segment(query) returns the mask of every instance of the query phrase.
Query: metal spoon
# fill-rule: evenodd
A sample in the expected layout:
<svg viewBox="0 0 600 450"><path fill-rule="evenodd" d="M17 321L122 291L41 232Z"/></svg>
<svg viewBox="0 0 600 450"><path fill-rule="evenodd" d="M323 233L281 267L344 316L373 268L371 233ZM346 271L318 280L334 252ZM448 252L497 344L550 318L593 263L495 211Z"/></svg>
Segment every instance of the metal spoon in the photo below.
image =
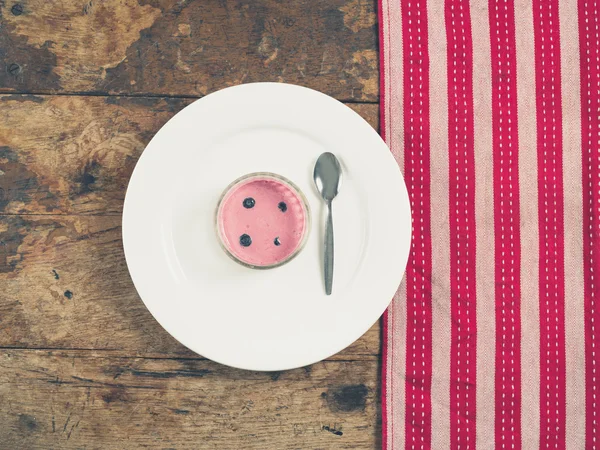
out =
<svg viewBox="0 0 600 450"><path fill-rule="evenodd" d="M333 227L332 216L332 200L337 196L339 188L341 182L342 172L340 164L336 157L331 153L327 152L320 155L315 165L314 172L314 181L317 188L328 208L328 215L325 232L324 251L324 279L327 296L331 294L333 281L334 249Z"/></svg>

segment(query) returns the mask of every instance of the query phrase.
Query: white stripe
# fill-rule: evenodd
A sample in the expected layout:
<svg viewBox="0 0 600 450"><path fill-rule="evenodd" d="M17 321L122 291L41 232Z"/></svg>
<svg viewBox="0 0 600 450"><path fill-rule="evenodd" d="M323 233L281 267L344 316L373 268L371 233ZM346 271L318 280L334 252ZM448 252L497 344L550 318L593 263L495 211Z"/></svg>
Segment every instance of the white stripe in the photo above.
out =
<svg viewBox="0 0 600 450"><path fill-rule="evenodd" d="M582 223L582 170L581 135L580 71L578 21L578 8L576 0L560 0L559 5L561 43L563 130L564 233L565 243L565 329L566 351L566 441L568 448L581 449L585 447L585 342L584 319L584 293Z"/></svg>
<svg viewBox="0 0 600 450"><path fill-rule="evenodd" d="M491 65L488 8L488 1L471 2L471 14L473 41L473 88L474 112L475 175L476 246L477 332L477 371L476 388L477 392L476 447L483 449L494 448L494 430L495 334L494 231L493 172L491 89Z"/></svg>
<svg viewBox="0 0 600 450"><path fill-rule="evenodd" d="M406 375L406 327L407 299L406 282L403 281L397 294L394 298L388 317L388 395L387 399L388 411L388 449L403 449L406 436L404 421L405 417L405 401L406 391L405 387Z"/></svg>
<svg viewBox="0 0 600 450"><path fill-rule="evenodd" d="M402 30L401 21L400 0L382 0L382 14L383 38L384 42L380 43L380 49L385 52L384 56L386 64L383 72L384 76L386 106L384 126L386 127L387 144L403 172L404 172L403 112ZM387 384L386 400L387 406L387 436L388 450L403 449L405 444L405 428L404 424L405 410L405 375L406 353L406 282L403 281L388 311L388 333L387 340L388 344L386 380Z"/></svg>
<svg viewBox="0 0 600 450"><path fill-rule="evenodd" d="M384 83L383 90L380 94L380 102L386 103L390 101L390 89L389 82L391 77L390 74L390 66L388 60L389 50L389 25L387 19L387 14L388 0L382 0L381 5L382 11L380 27L382 32L381 36L382 42L379 43L380 51L385 59L383 62L380 57L380 75L383 79ZM386 111L380 116L380 127L386 137L386 141L389 147L390 135L390 123L389 110L386 105Z"/></svg>
<svg viewBox="0 0 600 450"><path fill-rule="evenodd" d="M391 439L393 432L394 422L393 411L392 378L391 374L393 373L392 358L392 343L393 335L392 322L393 310L395 307L395 297L387 310L384 314L388 324L387 333L385 337L388 347L387 352L384 356L386 359L386 370L382 377L385 377L386 389L384 393L385 397L385 405L381 405L383 409L382 414L386 416L387 421L386 425L386 429L382 430L387 440L387 444L382 450L393 450Z"/></svg>
<svg viewBox="0 0 600 450"><path fill-rule="evenodd" d="M401 19L400 0L382 0L384 29L384 36L385 42L379 47L385 51L386 69L386 75L390 77L385 80L386 94L386 121L388 121L387 143L400 166L404 171L404 152L403 76L402 24Z"/></svg>
<svg viewBox="0 0 600 450"><path fill-rule="evenodd" d="M516 0L515 7L517 77L517 88L519 155L520 220L521 224L521 402L522 448L540 448L540 371L539 254L538 189L536 100L535 69L535 56L532 2L528 0Z"/></svg>
<svg viewBox="0 0 600 450"><path fill-rule="evenodd" d="M446 33L443 1L428 1L427 6L430 71L430 132L431 156L430 160L431 188L432 286L432 390L431 394L432 412L432 436L431 449L445 449L450 447L450 353L451 331L450 270L449 214L448 107Z"/></svg>

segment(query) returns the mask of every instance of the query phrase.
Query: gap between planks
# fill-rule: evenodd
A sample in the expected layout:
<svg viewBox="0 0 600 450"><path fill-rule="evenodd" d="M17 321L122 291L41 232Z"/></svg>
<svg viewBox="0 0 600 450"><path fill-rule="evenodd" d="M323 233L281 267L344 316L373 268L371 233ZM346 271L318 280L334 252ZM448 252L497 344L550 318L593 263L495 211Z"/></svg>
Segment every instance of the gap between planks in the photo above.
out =
<svg viewBox="0 0 600 450"><path fill-rule="evenodd" d="M175 355L156 353L141 353L139 354L117 349L89 348L48 347L3 346L0 346L0 352L8 352L12 351L21 352L42 353L57 352L57 356L67 356L63 354L80 354L85 357L90 357L114 359L133 359L156 360L191 361L212 361L200 355L195 356ZM336 358L336 354L330 357L317 362L353 363L373 361L378 361L380 356L379 352L374 354L363 354L356 358L348 358L345 354L343 358Z"/></svg>
<svg viewBox="0 0 600 450"><path fill-rule="evenodd" d="M126 99L129 98L147 98L170 99L186 99L197 100L205 97L206 96L177 95L169 95L148 93L132 94L114 94L102 92L87 92L83 91L79 92L57 92L35 91L4 91L0 89L0 96L25 96L52 97L58 97L62 96L69 97L114 97ZM349 99L337 100L342 103L347 104L353 104L378 105L380 101L365 101Z"/></svg>

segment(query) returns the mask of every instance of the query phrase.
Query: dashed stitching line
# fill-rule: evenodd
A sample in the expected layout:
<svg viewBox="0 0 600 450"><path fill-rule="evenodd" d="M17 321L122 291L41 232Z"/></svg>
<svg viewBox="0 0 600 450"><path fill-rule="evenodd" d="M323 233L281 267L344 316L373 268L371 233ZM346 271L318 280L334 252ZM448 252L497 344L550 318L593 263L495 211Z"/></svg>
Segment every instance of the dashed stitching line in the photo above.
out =
<svg viewBox="0 0 600 450"><path fill-rule="evenodd" d="M506 317L504 310L506 306L506 275L505 262L506 255L505 240L506 226L502 212L500 216L501 242L501 273L502 285L501 289L502 303L502 333L501 337L502 347L501 353L502 357L502 389L501 412L502 448L506 448L506 385L508 381L506 371L506 342L507 338ZM515 331L514 290L510 288L510 317L511 321L510 328L511 333L510 346L510 387L511 391L510 398L510 417L511 447L515 448L515 427L514 418L516 393L514 384L515 378ZM510 59L506 60L507 112L508 164L507 187L512 190L513 184L512 168L510 164L513 156L512 142L511 91L510 84L511 74ZM508 228L509 232L510 276L511 286L514 286L514 266L515 260L513 207L512 192L508 191L508 212L509 223ZM505 187L504 176L504 147L502 131L503 125L502 109L499 107L499 127L498 131L500 152L500 210L504 211L505 196L504 191ZM499 70L503 67L502 56L502 40L500 34L499 6L497 1L495 5L496 31ZM506 52L510 51L509 33L507 27L503 27L506 47ZM508 1L504 0L504 21L508 24ZM498 83L498 103L502 106L502 84Z"/></svg>
<svg viewBox="0 0 600 450"><path fill-rule="evenodd" d="M460 27L456 28L456 17L454 4L451 4L451 15L452 29L459 31L461 40L461 52L458 51L457 34L453 32L453 73L455 114L457 121L455 126L456 150L456 181L457 185L456 202L456 223L457 235L461 235L459 215L460 202L459 204L460 179L459 166L460 151L458 145L461 135L458 122L459 112L459 97L457 79L457 60L461 60L461 88L462 103L464 107L464 165L465 182L466 186L464 201L466 239L464 256L465 266L464 286L466 297L464 308L466 319L466 330L467 336L471 335L469 307L470 309L470 293L468 288L469 276L469 269L468 262L470 258L468 211L469 206L468 189L468 155L467 140L468 118L466 83L466 37L464 31L464 6L459 0ZM462 330L461 315L460 311L457 315L457 392L456 396L457 418L457 442L459 449L461 446L461 404L460 399L461 377L461 352ZM466 350L465 385L465 408L469 409L469 393L470 373L469 369L470 359L470 340L468 337L465 341ZM457 240L457 308L463 309L461 294L462 288L460 271L461 261L460 240ZM464 421L464 432L466 436L466 448L471 449L469 439L470 423L467 417Z"/></svg>
<svg viewBox="0 0 600 450"><path fill-rule="evenodd" d="M559 360L559 325L558 282L557 221L558 217L557 204L556 167L557 163L556 142L556 113L555 90L556 85L554 59L554 46L552 12L550 5L543 2L539 2L541 52L542 92L543 143L544 165L543 169L544 191L544 216L545 258L545 273L546 290L545 299L546 315L549 316L551 311L549 286L550 282L549 266L550 262L550 245L548 240L550 221L548 214L549 203L548 194L549 183L548 174L548 152L546 139L548 135L547 108L546 66L545 62L546 54L546 31L548 31L550 62L550 106L552 137L551 161L553 174L552 175L553 211L553 265L554 291L553 296L555 319L555 361ZM550 381L552 369L550 362L551 349L550 320L546 321L546 448L550 448L550 441L552 433L552 421L550 415L551 402L550 395ZM560 429L559 412L559 374L558 367L554 366L554 380L556 384L555 402L556 414L554 421L555 448L558 448L558 434ZM543 14L544 5L548 7L548 30L544 27Z"/></svg>
<svg viewBox="0 0 600 450"><path fill-rule="evenodd" d="M422 186L424 179L423 172L423 143L422 139L423 133L423 92L419 89L419 110L418 114L419 120L419 146L420 182ZM419 58L417 64L419 75L419 87L423 87L423 55L421 43L421 25L420 10L416 8L417 45ZM419 211L421 248L420 253L422 266L425 267L424 221L424 194L421 188ZM426 374L425 347L426 309L422 307L423 318L421 332L422 347L421 351L422 371L422 379L424 384ZM414 60L413 37L412 33L408 33L410 54L409 82L411 87L414 87L414 79L413 70ZM410 110L410 135L414 135L414 92L411 88L409 106ZM425 416L425 399L424 386L422 386L420 398L422 413L420 425L423 428ZM413 389L412 400L412 424L415 428L417 424L416 410L417 401ZM416 344L417 336L415 336L412 344L413 358L413 374L417 372L416 361ZM425 302L425 278L421 276L421 294L422 306ZM411 11L412 7L410 1L407 6L408 24L412 25ZM415 261L417 253L415 246L413 233L412 256ZM424 449L425 441L424 433L420 433L421 449ZM413 319L414 330L419 330L416 314ZM415 432L412 436L412 448L416 448ZM417 312L417 301L416 296L413 300L413 309ZM416 287L417 281L417 271L415 270L413 280ZM414 185L411 194L414 206Z"/></svg>
<svg viewBox="0 0 600 450"><path fill-rule="evenodd" d="M595 301L594 268L593 269L594 257L593 235L594 217L593 181L592 154L593 150L592 143L593 128L591 119L592 115L591 103L591 71L588 66L587 74L588 126L588 193L590 202L589 206L590 222L589 227L590 247L590 262L589 266L590 274L590 311L591 331L590 335L592 351L591 363L592 367L592 402L591 406L592 414L592 424L591 431L594 448L596 448L597 432L597 421L596 400L597 394L596 375L595 326L594 319L596 306ZM585 27L586 41L586 58L588 65L591 64L590 55L590 32L589 21L588 2L584 0ZM596 22L595 28L596 46L596 50L600 44L598 30L598 18L595 16ZM596 53L596 71L600 70L598 66L600 62ZM597 5L594 0L594 10L597 14ZM600 80L599 78L597 88L600 88Z"/></svg>

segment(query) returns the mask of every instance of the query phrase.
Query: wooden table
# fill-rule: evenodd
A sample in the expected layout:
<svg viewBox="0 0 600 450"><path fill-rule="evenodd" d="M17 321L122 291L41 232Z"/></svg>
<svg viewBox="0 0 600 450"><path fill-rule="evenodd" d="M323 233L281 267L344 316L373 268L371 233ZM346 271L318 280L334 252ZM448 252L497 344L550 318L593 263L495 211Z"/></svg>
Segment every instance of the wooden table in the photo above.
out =
<svg viewBox="0 0 600 450"><path fill-rule="evenodd" d="M135 292L126 267L121 241L121 213L126 186L136 161L155 132L179 110L197 98L224 87L254 81L280 81L313 87L349 104L377 129L379 97L375 0L4 0L0 2L0 215L0 448L63 448L374 449L380 447L379 329L377 325L352 346L322 363L289 372L259 373L231 369L204 359L181 346L156 323Z"/></svg>

